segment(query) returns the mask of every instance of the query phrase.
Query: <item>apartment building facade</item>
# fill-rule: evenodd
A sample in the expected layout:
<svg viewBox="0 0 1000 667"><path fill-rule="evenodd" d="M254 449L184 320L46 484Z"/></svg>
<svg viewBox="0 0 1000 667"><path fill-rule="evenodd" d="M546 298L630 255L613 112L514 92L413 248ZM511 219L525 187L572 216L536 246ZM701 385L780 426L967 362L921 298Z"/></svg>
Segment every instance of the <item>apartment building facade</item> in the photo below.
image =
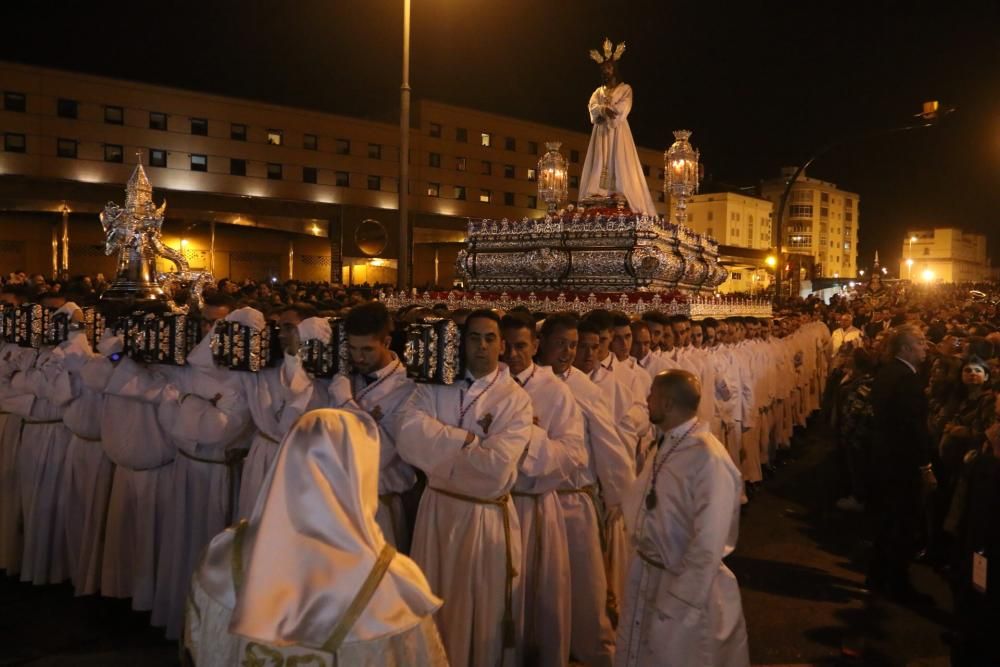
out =
<svg viewBox="0 0 1000 667"><path fill-rule="evenodd" d="M957 228L910 229L903 239L899 277L917 282L936 283L955 283L990 280L993 273L988 255L987 238L984 234L969 233Z"/></svg>
<svg viewBox="0 0 1000 667"><path fill-rule="evenodd" d="M772 203L766 199L735 192L713 192L694 195L688 205L688 223L694 230L717 239L722 246L726 246L766 251L772 248ZM723 293L760 293L767 289L771 282L772 275L765 263L766 254L748 253L740 260L726 261L730 276L717 290Z"/></svg>

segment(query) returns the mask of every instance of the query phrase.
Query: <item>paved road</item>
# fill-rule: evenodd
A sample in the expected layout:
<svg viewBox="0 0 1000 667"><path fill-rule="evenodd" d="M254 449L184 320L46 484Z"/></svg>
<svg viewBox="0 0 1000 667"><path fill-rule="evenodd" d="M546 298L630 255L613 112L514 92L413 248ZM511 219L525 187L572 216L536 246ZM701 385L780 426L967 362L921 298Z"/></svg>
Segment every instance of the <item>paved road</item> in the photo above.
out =
<svg viewBox="0 0 1000 667"><path fill-rule="evenodd" d="M939 666L949 664L941 636L948 621L946 588L937 576L925 568L915 567L916 586L936 599L937 607L915 611L872 598L863 588L864 515L846 515L828 510L833 497L829 439L815 427L795 446L795 459L781 468L752 501L742 520L740 545L728 562L740 581L750 638L752 662L756 665L878 665ZM127 602L74 597L69 586L31 587L0 576L0 665L29 664L33 666L156 666L177 664L177 645L164 641L160 632L148 627L148 615L130 612Z"/></svg>

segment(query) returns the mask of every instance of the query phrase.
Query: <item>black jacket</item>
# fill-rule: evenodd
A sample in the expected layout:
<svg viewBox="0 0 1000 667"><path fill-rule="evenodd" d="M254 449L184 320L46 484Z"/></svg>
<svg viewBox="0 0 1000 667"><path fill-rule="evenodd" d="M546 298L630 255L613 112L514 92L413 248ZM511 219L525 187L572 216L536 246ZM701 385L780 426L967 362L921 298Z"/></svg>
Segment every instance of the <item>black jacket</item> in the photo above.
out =
<svg viewBox="0 0 1000 667"><path fill-rule="evenodd" d="M921 467L930 462L931 446L927 425L928 406L922 377L912 371L906 363L898 359L893 359L878 371L872 389L872 403L874 414L874 434L872 446L875 479L898 480L913 479L919 476Z"/></svg>

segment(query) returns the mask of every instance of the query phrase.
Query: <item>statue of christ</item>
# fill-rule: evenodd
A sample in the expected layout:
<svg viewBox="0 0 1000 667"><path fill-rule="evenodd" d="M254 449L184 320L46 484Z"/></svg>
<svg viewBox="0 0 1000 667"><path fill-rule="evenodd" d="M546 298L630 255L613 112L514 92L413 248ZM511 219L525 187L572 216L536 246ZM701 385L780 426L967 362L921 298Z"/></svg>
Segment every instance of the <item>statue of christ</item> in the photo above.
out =
<svg viewBox="0 0 1000 667"><path fill-rule="evenodd" d="M588 108L593 129L580 180L579 192L582 201L594 197L609 197L616 194L624 197L633 212L654 216L657 212L641 165L627 119L632 106L632 90L629 85L620 81L617 64L626 46L622 42L612 52L610 40L606 39L603 46L604 55L593 49L589 54L600 66L602 85L596 89L590 98Z"/></svg>

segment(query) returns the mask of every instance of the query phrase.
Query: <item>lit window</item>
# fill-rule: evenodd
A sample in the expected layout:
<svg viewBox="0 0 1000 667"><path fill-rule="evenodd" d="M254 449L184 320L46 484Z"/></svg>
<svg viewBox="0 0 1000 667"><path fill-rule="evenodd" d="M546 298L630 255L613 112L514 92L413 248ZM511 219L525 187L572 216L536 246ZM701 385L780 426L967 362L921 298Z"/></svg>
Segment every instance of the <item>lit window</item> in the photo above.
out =
<svg viewBox="0 0 1000 667"><path fill-rule="evenodd" d="M467 167L467 162L466 158L462 157L458 157L456 160L456 170L461 171L466 171Z"/></svg>
<svg viewBox="0 0 1000 667"><path fill-rule="evenodd" d="M165 113L155 112L150 112L149 117L149 128L154 130L167 131L167 116Z"/></svg>
<svg viewBox="0 0 1000 667"><path fill-rule="evenodd" d="M382 153L382 148L381 144L369 143L368 146L368 158L373 159L381 159Z"/></svg>
<svg viewBox="0 0 1000 667"><path fill-rule="evenodd" d="M208 136L208 124L207 119L195 118L191 118L191 134L193 135Z"/></svg>
<svg viewBox="0 0 1000 667"><path fill-rule="evenodd" d="M232 158L230 161L230 175L246 176L246 170L247 164L245 159L240 159Z"/></svg>
<svg viewBox="0 0 1000 667"><path fill-rule="evenodd" d="M459 200L466 200L466 191L465 186L454 186L453 193L454 191L454 199Z"/></svg>
<svg viewBox="0 0 1000 667"><path fill-rule="evenodd" d="M533 168L529 168L527 171L527 179L530 181L534 182L536 179L536 170Z"/></svg>
<svg viewBox="0 0 1000 667"><path fill-rule="evenodd" d="M124 112L122 107L114 106L105 106L104 110L105 122L109 124L123 125Z"/></svg>
<svg viewBox="0 0 1000 667"><path fill-rule="evenodd" d="M336 171L335 174L335 182L336 186L341 187L350 187L350 176L349 172L345 171Z"/></svg>
<svg viewBox="0 0 1000 667"><path fill-rule="evenodd" d="M369 175L367 178L367 185L369 190L374 190L376 191L381 190L381 177L377 175Z"/></svg>
<svg viewBox="0 0 1000 667"><path fill-rule="evenodd" d="M313 134L305 134L303 138L303 145L304 149L311 150L318 150L318 139L317 135Z"/></svg>
<svg viewBox="0 0 1000 667"><path fill-rule="evenodd" d="M283 144L283 131L274 129L268 129L266 135L268 145L274 145L279 146Z"/></svg>
<svg viewBox="0 0 1000 667"><path fill-rule="evenodd" d="M23 93L13 92L4 92L4 110L16 112L26 112L26 98Z"/></svg>
<svg viewBox="0 0 1000 667"><path fill-rule="evenodd" d="M75 139L57 139L57 156L61 158L77 158L78 152L78 143Z"/></svg>
<svg viewBox="0 0 1000 667"><path fill-rule="evenodd" d="M481 133L481 146L486 147L490 147L492 140L490 133Z"/></svg>
<svg viewBox="0 0 1000 667"><path fill-rule="evenodd" d="M440 183L428 183L427 192L427 196L434 197L440 197Z"/></svg>
<svg viewBox="0 0 1000 667"><path fill-rule="evenodd" d="M313 167L303 167L303 174L302 178L304 183L316 184L318 179L317 168Z"/></svg>
<svg viewBox="0 0 1000 667"><path fill-rule="evenodd" d="M442 128L441 124L437 123L430 123L429 128L429 136L436 138L440 138L442 135Z"/></svg>
<svg viewBox="0 0 1000 667"><path fill-rule="evenodd" d="M232 140L243 141L247 141L247 128L245 124L241 124L233 123L231 126L231 133L230 135Z"/></svg>
<svg viewBox="0 0 1000 667"><path fill-rule="evenodd" d="M490 203L492 198L492 194L490 190L480 190L479 201L482 203Z"/></svg>
<svg viewBox="0 0 1000 667"><path fill-rule="evenodd" d="M24 153L26 149L26 139L24 134L10 133L5 133L4 138L4 151L11 152Z"/></svg>
<svg viewBox="0 0 1000 667"><path fill-rule="evenodd" d="M334 152L338 155L349 155L351 145L350 140L346 139L336 139Z"/></svg>
<svg viewBox="0 0 1000 667"><path fill-rule="evenodd" d="M150 149L149 154L149 165L152 167L167 167L167 151L163 149Z"/></svg>
<svg viewBox="0 0 1000 667"><path fill-rule="evenodd" d="M108 162L123 163L123 149L121 145L114 145L104 144L104 160Z"/></svg>
<svg viewBox="0 0 1000 667"><path fill-rule="evenodd" d="M207 155L193 154L190 157L190 169L193 171L207 172Z"/></svg>
<svg viewBox="0 0 1000 667"><path fill-rule="evenodd" d="M57 116L64 118L70 118L74 119L78 117L78 109L79 105L76 100L66 99L61 98L57 100Z"/></svg>

